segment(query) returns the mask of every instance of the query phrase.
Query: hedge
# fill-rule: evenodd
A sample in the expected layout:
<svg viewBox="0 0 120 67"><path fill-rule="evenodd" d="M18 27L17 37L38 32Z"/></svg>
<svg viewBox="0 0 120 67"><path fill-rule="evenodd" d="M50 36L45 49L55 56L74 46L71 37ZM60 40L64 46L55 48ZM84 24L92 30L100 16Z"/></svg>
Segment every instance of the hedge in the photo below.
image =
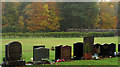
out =
<svg viewBox="0 0 120 67"><path fill-rule="evenodd" d="M115 33L113 32L91 32L87 33L73 32L48 32L44 33L3 33L2 36L4 38L18 38L22 37L23 38L30 37L34 37L45 38L49 37L56 38L73 38L76 37L74 38L78 37L76 38L87 36L101 37L111 37L115 36Z"/></svg>

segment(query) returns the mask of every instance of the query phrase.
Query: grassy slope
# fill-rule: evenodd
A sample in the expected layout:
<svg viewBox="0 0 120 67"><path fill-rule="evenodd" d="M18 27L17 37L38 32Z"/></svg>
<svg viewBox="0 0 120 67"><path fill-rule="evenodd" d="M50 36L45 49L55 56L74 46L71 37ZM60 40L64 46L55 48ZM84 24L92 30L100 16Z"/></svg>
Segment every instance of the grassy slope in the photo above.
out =
<svg viewBox="0 0 120 67"><path fill-rule="evenodd" d="M22 48L23 46L22 50L23 48L23 52L22 55L23 53L23 57L26 61L30 61L30 59L33 55L32 51L33 47L33 45L38 45L36 44L40 45L38 44L44 44L47 48L51 48L52 46L61 45L68 45L73 46L73 43L78 42L83 42L83 38L18 38L14 39L2 39L2 43L3 47L2 45L3 50L2 48L3 54L2 55L4 58L5 54L4 56L5 52L4 54L5 49L3 48L5 48L4 45L7 44L12 41L18 41L22 43ZM64 64L62 65L67 64L68 64L68 65L72 63L74 65L78 64L85 65L93 64L98 65L102 65L102 63L100 62L102 62L107 65L108 64L112 65L116 65L117 63L117 58L111 58L113 59L103 60L104 61L98 60L97 61L91 60L92 61L86 60L87 61L83 60L79 61L68 62L62 63L57 63L60 64ZM113 43L118 44L118 38L116 37L99 37L95 38L95 43L102 43L100 44L107 43ZM50 59L54 59L55 56L54 51L50 51ZM98 63L100 64L97 64Z"/></svg>

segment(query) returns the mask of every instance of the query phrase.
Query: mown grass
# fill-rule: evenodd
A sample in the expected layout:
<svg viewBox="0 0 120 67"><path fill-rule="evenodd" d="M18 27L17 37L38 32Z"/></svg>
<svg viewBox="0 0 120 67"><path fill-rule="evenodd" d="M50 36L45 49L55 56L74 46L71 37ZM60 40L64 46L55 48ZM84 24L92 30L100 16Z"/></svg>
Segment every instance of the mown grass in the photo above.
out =
<svg viewBox="0 0 120 67"><path fill-rule="evenodd" d="M4 53L5 49L5 44L7 44L11 42L12 41L18 41L22 43L22 48L23 52L22 54L22 58L26 60L26 62L31 60L31 59L33 56L33 45L45 45L47 49L48 48L51 48L52 46L61 45L68 45L73 46L73 43L79 42L83 42L83 38L12 38L14 39L9 38L7 39L2 39L2 58L0 58L1 59L4 57L5 57L5 51ZM78 60L70 62L62 62L56 64L60 65L117 65L118 63L118 58L108 58L110 59L98 60ZM94 43L101 43L99 44L108 43L113 43L118 44L118 38L119 37L96 37L94 41L96 42ZM54 51L50 51L50 59L53 60L55 59L55 53ZM116 44L117 48L116 46L116 52L118 49L117 50L118 45L117 46ZM0 62L1 63L3 61L0 61ZM73 53L73 50L72 51Z"/></svg>

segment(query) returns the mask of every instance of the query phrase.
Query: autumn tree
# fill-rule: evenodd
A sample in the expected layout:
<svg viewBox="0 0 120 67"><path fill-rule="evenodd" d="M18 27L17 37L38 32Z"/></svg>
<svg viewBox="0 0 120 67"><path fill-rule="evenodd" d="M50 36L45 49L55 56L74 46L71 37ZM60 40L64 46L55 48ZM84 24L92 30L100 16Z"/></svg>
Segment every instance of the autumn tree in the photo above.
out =
<svg viewBox="0 0 120 67"><path fill-rule="evenodd" d="M115 7L117 3L105 2L101 2L97 5L99 5L99 8L100 12L99 13L95 24L96 28L105 29L116 29L118 20L117 18L117 14L116 9Z"/></svg>
<svg viewBox="0 0 120 67"><path fill-rule="evenodd" d="M29 26L26 28L32 31L48 30L53 30L53 31L58 29L60 27L59 24L59 17L57 16L56 5L55 3L51 3L39 2L33 2L33 3L27 6L26 7L27 11L26 9L26 14L29 15L29 16L26 21L27 25Z"/></svg>

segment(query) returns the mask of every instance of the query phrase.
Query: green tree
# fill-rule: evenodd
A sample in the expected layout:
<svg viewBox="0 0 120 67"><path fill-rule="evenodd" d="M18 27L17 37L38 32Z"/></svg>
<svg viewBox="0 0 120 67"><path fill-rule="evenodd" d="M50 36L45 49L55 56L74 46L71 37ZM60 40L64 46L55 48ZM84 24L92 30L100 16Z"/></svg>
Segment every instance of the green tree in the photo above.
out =
<svg viewBox="0 0 120 67"><path fill-rule="evenodd" d="M4 6L3 10L2 8L3 11L2 18L3 32L17 32L17 29L16 29L18 22L19 17L19 13L17 9L19 5L19 3L13 2L10 3L6 2L1 4L5 5Z"/></svg>
<svg viewBox="0 0 120 67"><path fill-rule="evenodd" d="M97 16L98 10L97 3L95 2L62 2L64 3L59 3L59 7L61 14L61 16L65 19L59 23L61 24L60 28L63 32L64 31L67 29L71 28L84 29L94 28L95 19Z"/></svg>

